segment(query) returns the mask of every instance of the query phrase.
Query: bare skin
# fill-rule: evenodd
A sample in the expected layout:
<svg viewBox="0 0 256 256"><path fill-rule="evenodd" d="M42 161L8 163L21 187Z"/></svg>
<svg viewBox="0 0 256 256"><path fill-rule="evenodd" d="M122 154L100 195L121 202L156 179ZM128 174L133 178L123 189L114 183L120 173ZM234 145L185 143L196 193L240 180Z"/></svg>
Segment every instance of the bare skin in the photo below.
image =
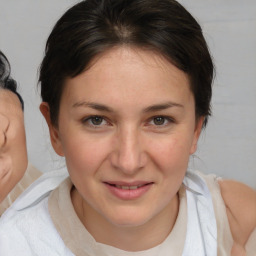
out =
<svg viewBox="0 0 256 256"><path fill-rule="evenodd" d="M155 53L138 49L124 48L118 48L109 51L99 58L89 70L71 79L67 79L61 100L58 127L52 125L49 116L49 108L46 102L41 104L41 110L47 121L50 129L52 145L58 154L65 157L69 173L75 188L72 190L71 197L76 213L86 228L97 241L106 244L125 250L134 251L146 250L160 244L169 234L176 220L179 208L177 193L179 189L187 169L189 156L195 152L202 124L203 118L196 120L194 98L189 86L189 80L186 74ZM119 186L137 187L131 193Z"/></svg>
<svg viewBox="0 0 256 256"><path fill-rule="evenodd" d="M228 180L224 180L219 182L221 190L222 196L226 205L227 214L230 226L231 231L234 241L232 252L231 256L241 256L246 255L245 247L248 240L251 234L256 227L256 191L249 187L241 183L234 181Z"/></svg>
<svg viewBox="0 0 256 256"><path fill-rule="evenodd" d="M203 117L196 120L194 98L189 86L189 81L187 75L159 56L151 52L127 48L119 48L108 52L97 60L89 70L71 79L67 79L61 101L58 128L51 123L49 105L44 101L40 108L49 126L52 144L57 154L66 157L67 165L74 188L71 193L71 197L75 211L83 224L97 241L106 244L125 250L134 251L146 250L159 244L168 236L176 220L178 210L177 193L184 177L187 167L189 156L195 152L203 121ZM256 213L256 207L251 208L255 200L255 192L246 186L228 181L222 181L220 184L223 198L226 204L229 221L234 240L233 255L244 255L240 253L245 251L245 245L255 225ZM151 184L143 195L130 199L129 197L123 198L123 188L119 189L118 193L112 193L112 187L123 186L129 186Z"/></svg>
<svg viewBox="0 0 256 256"><path fill-rule="evenodd" d="M0 89L0 202L3 200L19 181L23 176L26 170L28 161L27 158L26 140L25 135L24 121L24 117L22 109L21 104L17 96L13 92L4 89Z"/></svg>

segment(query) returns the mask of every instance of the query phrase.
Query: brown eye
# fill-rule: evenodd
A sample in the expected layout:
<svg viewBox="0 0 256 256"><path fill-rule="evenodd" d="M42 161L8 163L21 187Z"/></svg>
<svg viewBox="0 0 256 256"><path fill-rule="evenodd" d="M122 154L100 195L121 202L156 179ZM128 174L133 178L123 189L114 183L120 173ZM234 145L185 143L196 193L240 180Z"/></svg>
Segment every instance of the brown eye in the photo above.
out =
<svg viewBox="0 0 256 256"><path fill-rule="evenodd" d="M91 123L96 126L101 125L103 121L103 118L99 116L95 116L90 118L91 119Z"/></svg>
<svg viewBox="0 0 256 256"><path fill-rule="evenodd" d="M165 124L166 118L162 117L155 117L153 120L154 124L157 125L161 125Z"/></svg>

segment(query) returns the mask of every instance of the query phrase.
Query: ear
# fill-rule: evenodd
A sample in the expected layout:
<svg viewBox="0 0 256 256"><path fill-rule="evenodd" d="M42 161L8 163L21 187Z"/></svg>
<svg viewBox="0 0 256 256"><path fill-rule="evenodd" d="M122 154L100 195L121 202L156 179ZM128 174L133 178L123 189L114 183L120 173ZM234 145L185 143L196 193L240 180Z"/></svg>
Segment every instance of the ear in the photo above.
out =
<svg viewBox="0 0 256 256"><path fill-rule="evenodd" d="M47 102L42 102L39 107L41 112L45 119L48 125L51 141L51 143L56 153L60 156L64 156L63 150L62 149L62 145L58 128L52 124L50 116L50 108Z"/></svg>
<svg viewBox="0 0 256 256"><path fill-rule="evenodd" d="M195 129L194 131L194 135L191 148L190 153L191 155L195 153L197 149L197 145L199 137L200 136L204 121L204 117L203 116L201 117L197 120L196 121Z"/></svg>

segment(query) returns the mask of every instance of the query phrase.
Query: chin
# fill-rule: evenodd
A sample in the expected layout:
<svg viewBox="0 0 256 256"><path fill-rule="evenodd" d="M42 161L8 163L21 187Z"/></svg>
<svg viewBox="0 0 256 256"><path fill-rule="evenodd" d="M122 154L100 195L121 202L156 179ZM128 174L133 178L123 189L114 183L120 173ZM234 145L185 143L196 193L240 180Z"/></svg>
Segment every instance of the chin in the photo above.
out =
<svg viewBox="0 0 256 256"><path fill-rule="evenodd" d="M148 220L149 222L150 217L147 216L145 212L144 214L142 211L126 211L125 213L123 212L117 212L114 217L108 220L114 225L118 227L136 227L144 225Z"/></svg>

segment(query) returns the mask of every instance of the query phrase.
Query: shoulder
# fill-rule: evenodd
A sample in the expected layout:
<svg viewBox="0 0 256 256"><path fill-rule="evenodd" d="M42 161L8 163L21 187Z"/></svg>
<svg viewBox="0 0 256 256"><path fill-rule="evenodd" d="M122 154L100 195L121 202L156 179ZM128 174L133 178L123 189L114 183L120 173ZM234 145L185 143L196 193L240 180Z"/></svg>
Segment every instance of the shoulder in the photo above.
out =
<svg viewBox="0 0 256 256"><path fill-rule="evenodd" d="M11 206L14 210L20 211L24 209L28 208L36 204L46 197L48 197L51 192L52 191L60 185L61 183L68 175L67 171L65 169L61 169L55 171L47 172L43 174L28 187L15 201Z"/></svg>
<svg viewBox="0 0 256 256"><path fill-rule="evenodd" d="M244 247L248 240L251 234L256 227L256 191L246 185L239 182L234 181L230 180L219 180L219 183L222 197L225 204L229 223L233 238L235 243L243 247Z"/></svg>
<svg viewBox="0 0 256 256"><path fill-rule="evenodd" d="M1 217L0 222L0 226L7 225L14 223L28 223L36 218L43 218L44 214L48 212L48 198L51 192L58 187L61 182L65 179L67 175L66 171L53 171L55 172L45 173L26 189L18 198L4 213ZM31 215L34 218L30 218ZM39 214L40 212L43 214ZM38 213L38 217L36 214Z"/></svg>
<svg viewBox="0 0 256 256"><path fill-rule="evenodd" d="M2 232L5 228L8 229L11 225L14 228L6 233L10 233L13 231L18 230L22 231L22 229L26 229L26 225L29 229L33 227L29 225L31 225L33 221L37 223L39 219L44 219L47 212L47 205L48 197L47 197L39 201L34 205L32 205L23 209L18 209L14 207L11 207L1 216L0 221L0 234L4 233Z"/></svg>
<svg viewBox="0 0 256 256"><path fill-rule="evenodd" d="M0 220L0 251L6 253L3 255L17 255L15 254L18 250L25 251L29 251L29 243L31 239L37 234L39 235L41 230L40 223L42 223L42 219L45 221L47 218L47 211L46 213L47 205L47 198L43 200L35 206L25 209L20 211L14 208L10 207L2 216ZM12 242L15 241L15 243Z"/></svg>
<svg viewBox="0 0 256 256"><path fill-rule="evenodd" d="M32 185L21 197L17 199L11 207L4 213L0 219L0 250L3 255L19 255L23 256L42 255L73 255L71 254L63 254L61 250L65 250L65 246L54 225L51 218L48 207L49 196L53 190L60 181L58 178L56 182L49 182L45 179L40 182L40 183ZM54 247L53 245L59 245Z"/></svg>
<svg viewBox="0 0 256 256"><path fill-rule="evenodd" d="M5 210L9 208L12 203L26 190L30 185L42 175L42 173L31 164L29 163L26 171L23 177L22 178L16 185L8 195L0 204L0 215L2 215Z"/></svg>
<svg viewBox="0 0 256 256"><path fill-rule="evenodd" d="M20 211L11 208L6 211L0 220L0 247L1 255L10 255L31 256L36 255L40 256L49 255L49 256L56 255L67 255L61 252L65 250L65 246L52 221L48 209L48 196L36 204ZM59 246L52 246L57 245Z"/></svg>

